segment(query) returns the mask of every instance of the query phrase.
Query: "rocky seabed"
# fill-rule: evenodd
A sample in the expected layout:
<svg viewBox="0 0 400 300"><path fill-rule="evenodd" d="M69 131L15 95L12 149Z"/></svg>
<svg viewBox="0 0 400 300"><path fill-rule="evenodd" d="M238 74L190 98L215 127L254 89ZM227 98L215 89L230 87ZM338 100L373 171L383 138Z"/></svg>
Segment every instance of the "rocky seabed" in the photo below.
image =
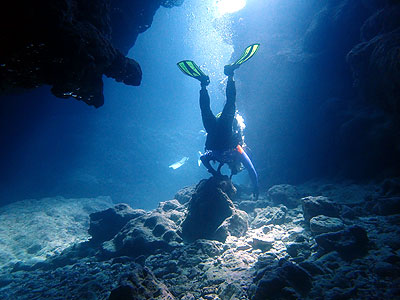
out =
<svg viewBox="0 0 400 300"><path fill-rule="evenodd" d="M28 256L3 263L0 275L0 299L179 299L183 300L252 299L400 299L400 214L399 179L389 179L377 184L332 183L316 182L295 186L285 184L273 186L254 202L246 192L246 188L233 186L227 178L212 178L179 191L173 200L160 203L158 208L152 211L133 209L126 204L121 204L90 214L89 232L91 239L83 242L81 234L75 244L58 253L51 253L47 259L37 261L34 250ZM5 216L8 210L4 207L1 213Z"/></svg>

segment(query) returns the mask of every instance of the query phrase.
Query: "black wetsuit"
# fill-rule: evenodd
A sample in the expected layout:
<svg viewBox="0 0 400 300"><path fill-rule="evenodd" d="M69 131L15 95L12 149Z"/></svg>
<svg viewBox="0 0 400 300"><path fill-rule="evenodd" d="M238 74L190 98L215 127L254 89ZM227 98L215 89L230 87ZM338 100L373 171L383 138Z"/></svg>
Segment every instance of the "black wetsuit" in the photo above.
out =
<svg viewBox="0 0 400 300"><path fill-rule="evenodd" d="M236 108L235 104L236 100L236 90L235 83L231 77L228 77L228 80L226 90L226 96L227 100L220 117L216 118L212 112L210 106L210 98L207 90L204 85L200 91L200 105L203 123L205 129L207 133L207 137L205 147L206 150L226 150L235 148L238 145L233 137L232 126L235 114Z"/></svg>
<svg viewBox="0 0 400 300"><path fill-rule="evenodd" d="M220 117L218 119L212 112L210 106L210 98L205 85L202 85L202 89L200 91L200 105L203 124L207 133L207 137L205 147L206 152L200 158L202 162L210 173L217 176L221 167L224 163L228 163L241 162L245 167L247 169L254 186L254 191L253 193L256 199L258 198L258 175L250 159L240 145L238 139L234 136L232 128L236 110L236 87L232 77L229 75L226 90L226 96L227 100ZM217 172L211 165L210 161L220 161L220 165Z"/></svg>

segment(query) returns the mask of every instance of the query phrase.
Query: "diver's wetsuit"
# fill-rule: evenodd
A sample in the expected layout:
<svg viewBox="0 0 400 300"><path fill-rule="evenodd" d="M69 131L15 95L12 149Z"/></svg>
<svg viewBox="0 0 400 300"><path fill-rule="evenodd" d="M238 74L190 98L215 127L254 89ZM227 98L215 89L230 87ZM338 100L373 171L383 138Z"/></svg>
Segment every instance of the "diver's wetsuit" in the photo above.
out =
<svg viewBox="0 0 400 300"><path fill-rule="evenodd" d="M236 90L235 83L232 76L229 75L226 90L226 96L227 100L220 117L218 119L212 112L210 106L210 98L206 86L202 84L202 87L200 91L200 105L203 124L207 133L207 137L205 147L206 151L200 158L202 162L210 173L217 176L221 167L224 163L228 163L241 162L248 171L254 187L254 194L257 199L258 197L258 177L255 169L250 159L242 148L233 137L232 126L235 115L236 108L235 104L236 98ZM221 164L217 171L211 166L210 161L212 160L220 162Z"/></svg>
<svg viewBox="0 0 400 300"><path fill-rule="evenodd" d="M207 137L205 147L206 150L225 150L234 148L235 146L232 136L232 125L235 114L236 106L235 108L236 92L235 84L231 76L230 78L229 76L226 91L227 100L220 117L216 118L212 112L210 106L210 98L206 87L203 85L200 91L200 105L203 123L205 129L207 133Z"/></svg>

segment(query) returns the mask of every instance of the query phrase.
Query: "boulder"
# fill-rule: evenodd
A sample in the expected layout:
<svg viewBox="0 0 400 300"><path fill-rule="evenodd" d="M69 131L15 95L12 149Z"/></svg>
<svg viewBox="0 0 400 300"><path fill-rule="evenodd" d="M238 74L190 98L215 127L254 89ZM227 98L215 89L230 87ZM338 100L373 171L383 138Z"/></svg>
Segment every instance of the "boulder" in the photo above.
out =
<svg viewBox="0 0 400 300"><path fill-rule="evenodd" d="M185 187L179 190L174 197L176 199L180 202L178 203L184 204L190 201L190 200L196 189L196 185L192 185L192 186Z"/></svg>
<svg viewBox="0 0 400 300"><path fill-rule="evenodd" d="M335 232L343 229L344 227L343 221L341 219L337 218L328 217L323 215L319 215L312 218L311 217L310 224L310 228L312 232L318 234L320 233Z"/></svg>
<svg viewBox="0 0 400 300"><path fill-rule="evenodd" d="M299 205L300 193L298 192L296 187L291 185L285 184L281 184L279 185L275 185L270 188L267 193L267 195L272 201L275 205L279 205L282 204L290 208L293 208L298 206Z"/></svg>
<svg viewBox="0 0 400 300"><path fill-rule="evenodd" d="M307 258L311 255L311 251L310 246L308 242L294 242L287 245L286 244L287 252L291 257L295 258L299 258L302 260L306 259Z"/></svg>
<svg viewBox="0 0 400 300"><path fill-rule="evenodd" d="M254 300L262 300L279 299L279 297L282 291L285 286L285 281L274 273L267 273L257 284L256 286L253 286L253 290L254 296L251 298Z"/></svg>
<svg viewBox="0 0 400 300"><path fill-rule="evenodd" d="M192 197L188 205L188 213L182 224L182 237L187 241L193 241L197 239L213 239L224 242L228 235L242 236L247 231L248 223L246 213L235 208L231 198L237 191L227 176L221 177L212 177L207 180L203 180L198 184Z"/></svg>
<svg viewBox="0 0 400 300"><path fill-rule="evenodd" d="M252 294L251 299L259 300L276 299L298 299L307 294L310 290L312 286L312 277L306 270L296 264L289 262L283 262L280 267L264 272L262 277L256 284L251 287L250 294Z"/></svg>
<svg viewBox="0 0 400 300"><path fill-rule="evenodd" d="M95 243L100 243L111 239L132 219L145 215L146 211L139 209L133 209L127 204L122 203L116 205L112 208L103 211L97 212L90 214L90 224L89 228L88 233L92 236L91 241Z"/></svg>
<svg viewBox="0 0 400 300"><path fill-rule="evenodd" d="M228 235L239 237L244 236L248 229L248 216L246 212L236 209L235 209L232 215L224 220L222 224L218 227L215 233L216 236L219 241L225 240Z"/></svg>
<svg viewBox="0 0 400 300"><path fill-rule="evenodd" d="M173 247L178 245L182 240L179 234L179 227L172 221L163 215L157 212L153 212L131 220L130 220L114 238L107 242L103 243L101 256L109 257L124 256L137 257L141 255L147 255L152 254L161 250L171 250Z"/></svg>
<svg viewBox="0 0 400 300"><path fill-rule="evenodd" d="M164 201L159 203L158 209L163 211L165 212L169 212L169 211L178 209L181 205L176 199L172 199L174 200Z"/></svg>
<svg viewBox="0 0 400 300"><path fill-rule="evenodd" d="M180 226L186 214L187 210L187 209L184 205L180 204L178 200L174 199L173 200L163 201L165 202L160 202L158 208L153 212L156 212L160 214L174 222L176 225Z"/></svg>
<svg viewBox="0 0 400 300"><path fill-rule="evenodd" d="M316 197L310 196L301 199L304 218L308 224L311 218L316 216L321 215L332 217L338 217L339 213L338 209L334 203L327 198L323 196L318 196Z"/></svg>
<svg viewBox="0 0 400 300"><path fill-rule="evenodd" d="M343 259L350 260L355 258L364 256L368 251L369 238L365 229L356 225L351 226L346 229L335 232L321 234L316 236L315 239L318 245L328 252L333 251L337 251Z"/></svg>
<svg viewBox="0 0 400 300"><path fill-rule="evenodd" d="M278 270L279 276L285 279L288 283L293 288L302 295L306 295L312 287L312 278L310 274L304 269L298 265L290 262L285 262Z"/></svg>

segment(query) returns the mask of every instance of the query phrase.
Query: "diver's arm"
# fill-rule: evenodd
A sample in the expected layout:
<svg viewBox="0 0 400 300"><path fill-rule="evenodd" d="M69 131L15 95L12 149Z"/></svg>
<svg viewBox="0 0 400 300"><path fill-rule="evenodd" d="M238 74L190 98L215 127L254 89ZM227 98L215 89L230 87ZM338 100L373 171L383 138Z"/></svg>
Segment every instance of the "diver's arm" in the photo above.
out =
<svg viewBox="0 0 400 300"><path fill-rule="evenodd" d="M253 193L255 200L257 200L259 195L258 178L257 172L256 171L250 159L243 149L241 149L240 155L242 164L244 165L248 172L250 178L253 184Z"/></svg>
<svg viewBox="0 0 400 300"><path fill-rule="evenodd" d="M200 159L203 164L207 169L209 173L210 173L214 176L215 176L219 173L211 166L210 161L211 160L213 159L211 150L205 153L206 154L201 155ZM220 169L217 170L220 171Z"/></svg>
<svg viewBox="0 0 400 300"><path fill-rule="evenodd" d="M201 87L202 87L200 91L200 101L199 99L203 125L204 127L207 132L210 132L215 125L216 121L216 118L212 112L210 106L210 98L207 90L205 85L202 84Z"/></svg>

